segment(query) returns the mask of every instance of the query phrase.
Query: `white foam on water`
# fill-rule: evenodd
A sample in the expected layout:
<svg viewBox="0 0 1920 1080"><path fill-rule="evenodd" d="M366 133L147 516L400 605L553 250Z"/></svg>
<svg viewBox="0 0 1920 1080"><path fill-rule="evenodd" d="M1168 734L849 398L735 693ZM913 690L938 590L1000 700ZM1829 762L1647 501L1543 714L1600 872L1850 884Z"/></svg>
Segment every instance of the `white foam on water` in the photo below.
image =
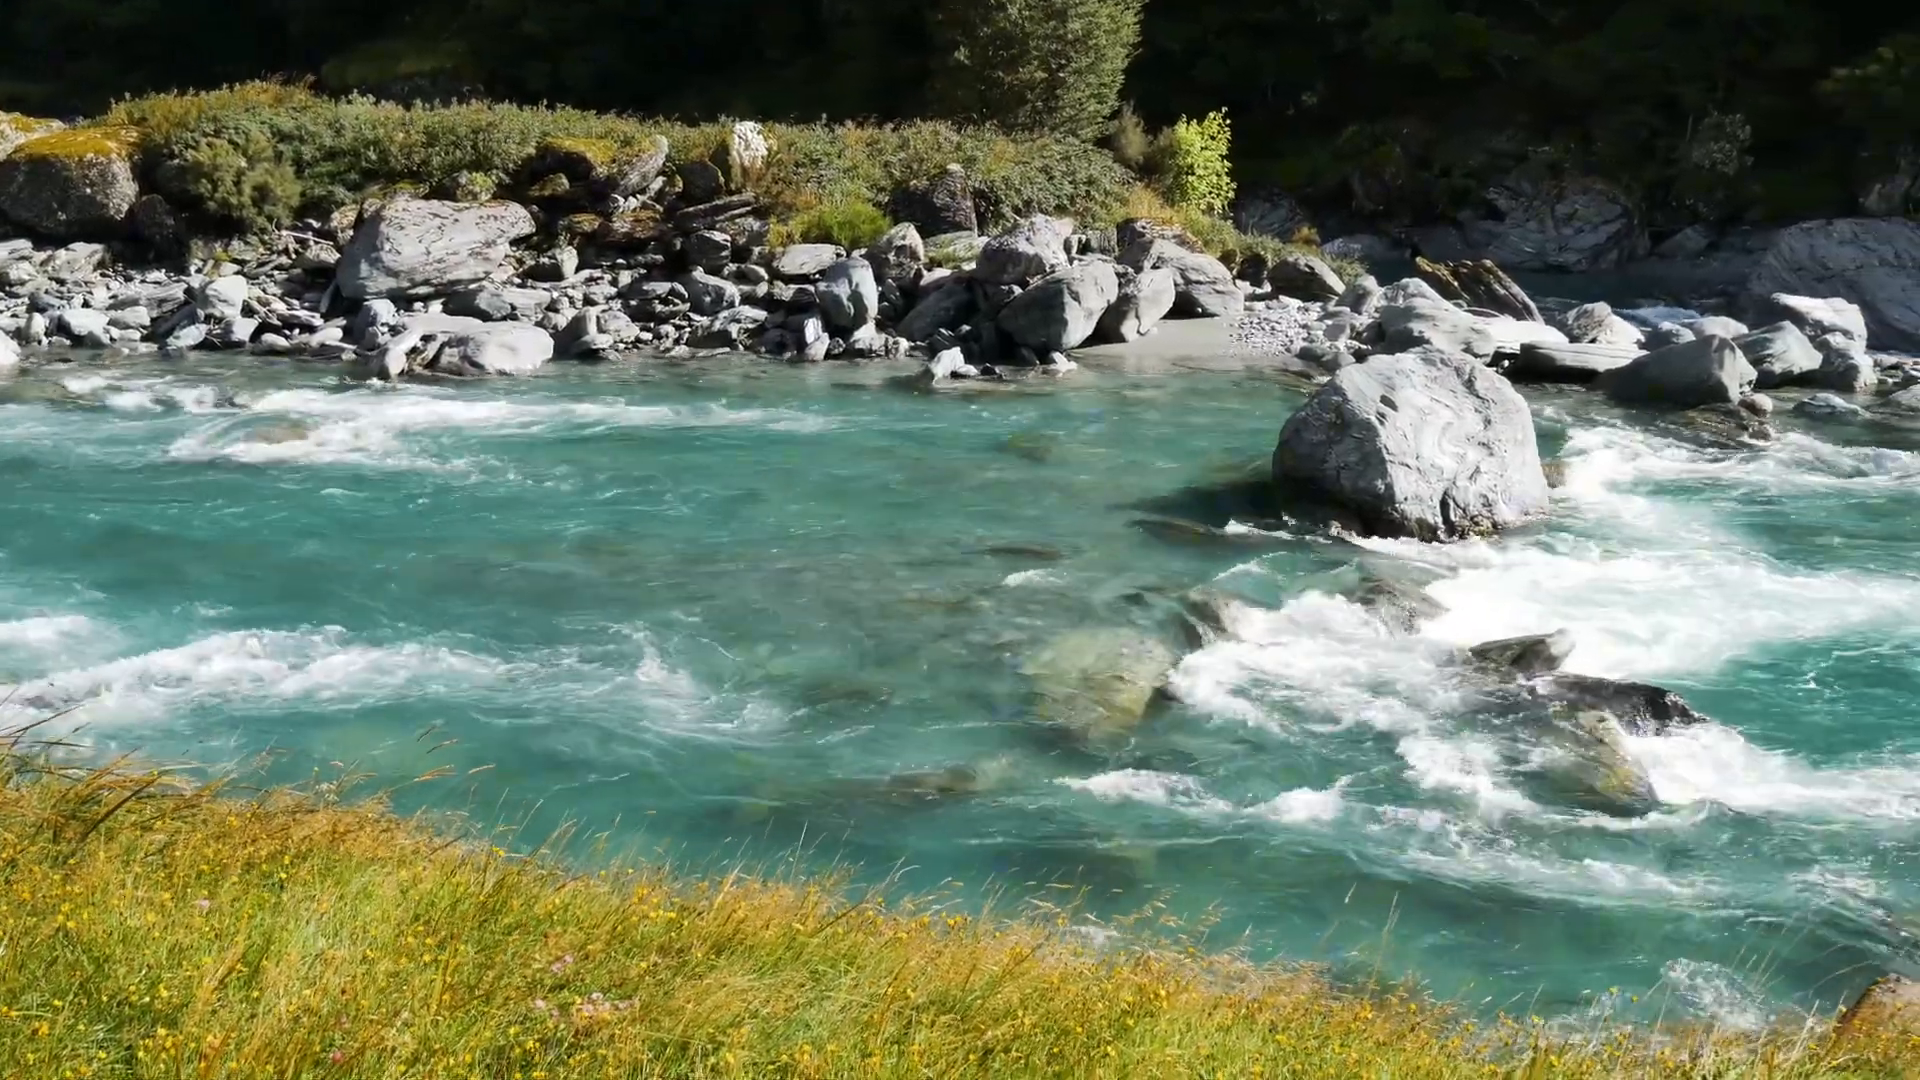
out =
<svg viewBox="0 0 1920 1080"><path fill-rule="evenodd" d="M1920 821L1920 764L1910 761L1853 767L1816 767L1787 754L1756 747L1735 730L1716 724L1701 724L1656 737L1629 737L1629 751L1644 767L1661 801L1673 805L1715 803L1752 815L1896 824Z"/></svg>
<svg viewBox="0 0 1920 1080"><path fill-rule="evenodd" d="M1712 506L1680 504L1621 490L1664 475L1721 481L1750 467L1752 462L1712 464L1709 452L1643 433L1605 427L1576 430L1569 443L1569 480L1554 513L1599 526L1601 534L1627 537L1617 542L1562 532L1442 546L1395 540L1363 540L1371 548L1453 572L1427 590L1449 610L1422 630L1431 639L1462 646L1497 638L1567 629L1575 641L1567 669L1619 679L1703 674L1757 648L1880 626L1905 626L1920 605L1920 579L1853 571L1814 572L1791 568L1744 546L1718 526ZM1781 465L1797 478L1814 475L1803 465Z"/></svg>
<svg viewBox="0 0 1920 1080"><path fill-rule="evenodd" d="M1209 794L1198 779L1185 775L1135 769L1106 772L1085 778L1064 778L1056 781L1063 786L1086 793L1106 802L1135 802L1153 806L1221 813L1232 812L1232 805Z"/></svg>
<svg viewBox="0 0 1920 1080"><path fill-rule="evenodd" d="M1503 779L1500 747L1488 738L1455 730L1450 717L1458 712L1459 695L1450 678L1451 651L1433 642L1397 636L1364 608L1344 598L1307 591L1275 611L1237 603L1224 609L1227 637L1187 656L1169 677L1169 692L1201 713L1305 739L1358 725L1392 736L1410 779L1424 788L1471 797L1492 815L1529 809L1533 804Z"/></svg>
<svg viewBox="0 0 1920 1080"><path fill-rule="evenodd" d="M1771 1018L1764 989L1750 976L1717 963L1682 958L1668 963L1663 970L1661 986L1671 991L1695 1013L1711 1021L1719 1028L1747 1031L1763 1029Z"/></svg>
<svg viewBox="0 0 1920 1080"><path fill-rule="evenodd" d="M170 377L119 377L96 374L64 376L59 383L73 394L95 398L108 408L119 412L151 413L175 410L192 414L220 412L223 393L219 386L181 382Z"/></svg>
<svg viewBox="0 0 1920 1080"><path fill-rule="evenodd" d="M375 647L348 643L339 627L312 632L241 631L216 634L184 645L23 680L16 686L0 687L0 698L13 694L7 712L41 714L80 706L70 717L69 724L94 724L153 719L190 706L241 701L361 702L399 694L419 694L498 680L510 667L496 660L438 646L414 643Z"/></svg>
<svg viewBox="0 0 1920 1080"><path fill-rule="evenodd" d="M1418 874L1475 885L1493 885L1580 903L1621 902L1667 905L1679 901L1695 901L1718 895L1723 888L1709 879L1683 880L1650 868L1601 859L1564 856L1547 849L1543 843L1524 841L1496 830L1480 819L1464 819L1435 808L1381 807L1367 829L1381 838L1375 853Z"/></svg>
<svg viewBox="0 0 1920 1080"><path fill-rule="evenodd" d="M640 629L629 631L642 655L630 675L616 682L611 689L616 693L632 690L639 699L647 726L671 734L700 738L720 738L764 732L782 725L789 714L761 698L713 690L688 670L671 664L650 632Z"/></svg>
<svg viewBox="0 0 1920 1080"><path fill-rule="evenodd" d="M1741 491L1759 491L1774 494L1826 491L1870 491L1876 488L1901 488L1920 474L1920 453L1877 446L1838 446L1799 432L1783 432L1766 444L1736 450L1703 448L1644 431L1610 426L1580 427L1571 433L1563 456L1570 466L1566 490L1582 501L1617 493L1619 485L1638 482L1694 483Z"/></svg>
<svg viewBox="0 0 1920 1080"><path fill-rule="evenodd" d="M1284 792L1270 800L1248 808L1247 814L1285 824L1314 824L1330 822L1340 817L1346 807L1344 792L1347 782L1344 780L1327 789L1299 788Z"/></svg>
<svg viewBox="0 0 1920 1080"><path fill-rule="evenodd" d="M200 461L222 459L251 464L354 464L407 469L461 468L426 456L408 442L406 436L440 432L475 432L498 436L547 433L564 428L599 430L626 428L753 428L810 434L834 429L835 420L791 409L732 409L718 405L657 406L631 404L616 400L572 401L473 397L439 387L365 387L341 392L307 389L275 390L247 403L249 419L215 426L180 438L167 452L175 459ZM259 425L259 417L282 417L287 423ZM272 438L248 438L269 431Z"/></svg>
<svg viewBox="0 0 1920 1080"><path fill-rule="evenodd" d="M51 615L30 617L0 622L0 647L42 650L59 645L76 637L93 632L95 625L92 620L80 615Z"/></svg>
<svg viewBox="0 0 1920 1080"><path fill-rule="evenodd" d="M1064 580L1058 572L1045 569L1032 569L1009 574L1001 581L1003 586L1014 587L1057 584Z"/></svg>

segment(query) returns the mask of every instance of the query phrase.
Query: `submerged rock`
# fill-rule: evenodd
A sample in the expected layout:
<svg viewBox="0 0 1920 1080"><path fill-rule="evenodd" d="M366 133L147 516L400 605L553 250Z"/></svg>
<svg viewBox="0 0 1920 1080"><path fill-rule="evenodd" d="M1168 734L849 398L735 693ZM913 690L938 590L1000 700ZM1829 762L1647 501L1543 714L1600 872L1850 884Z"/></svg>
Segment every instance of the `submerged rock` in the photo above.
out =
<svg viewBox="0 0 1920 1080"><path fill-rule="evenodd" d="M1638 736L1665 734L1672 729L1704 722L1706 718L1696 711L1679 694L1651 684L1566 673L1557 673L1533 679L1528 688L1535 697L1561 706L1587 711L1604 713L1616 720L1625 731Z"/></svg>
<svg viewBox="0 0 1920 1080"><path fill-rule="evenodd" d="M1024 659L1021 670L1032 682L1035 717L1085 742L1099 743L1125 736L1138 726L1155 694L1177 661L1173 651L1151 636L1131 628L1110 627L1075 630L1061 634Z"/></svg>
<svg viewBox="0 0 1920 1080"><path fill-rule="evenodd" d="M1538 771L1566 802L1577 807L1620 816L1640 816L1658 808L1659 802L1647 773L1629 754L1621 725L1605 711L1577 708L1555 708L1548 720L1533 731L1543 755L1538 764Z"/></svg>
<svg viewBox="0 0 1920 1080"><path fill-rule="evenodd" d="M1528 404L1503 376L1466 358L1429 351L1377 357L1338 372L1284 426L1272 461L1275 479L1301 481L1357 512L1368 530L1381 535L1450 540L1510 527L1545 512L1549 499Z"/></svg>
<svg viewBox="0 0 1920 1080"><path fill-rule="evenodd" d="M1550 634L1531 635L1486 642L1468 649L1468 654L1472 661L1481 667L1504 674L1511 674L1525 678L1556 671L1572 652L1574 642L1570 632L1562 630Z"/></svg>

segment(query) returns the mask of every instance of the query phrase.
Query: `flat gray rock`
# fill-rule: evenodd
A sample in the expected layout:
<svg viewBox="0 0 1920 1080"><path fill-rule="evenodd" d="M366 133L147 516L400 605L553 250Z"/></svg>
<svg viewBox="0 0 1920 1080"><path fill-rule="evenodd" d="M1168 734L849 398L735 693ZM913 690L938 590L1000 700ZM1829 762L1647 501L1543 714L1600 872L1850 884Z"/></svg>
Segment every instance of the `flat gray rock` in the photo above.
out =
<svg viewBox="0 0 1920 1080"><path fill-rule="evenodd" d="M1758 375L1733 341L1715 335L1673 345L1647 354L1623 366L1600 374L1594 385L1620 403L1654 405L1685 409L1711 405L1734 405L1753 388Z"/></svg>
<svg viewBox="0 0 1920 1080"><path fill-rule="evenodd" d="M401 198L384 204L359 226L340 258L336 279L341 295L354 300L432 296L485 280L500 268L507 256L511 242L534 233L534 220L525 208L509 202L474 204Z"/></svg>

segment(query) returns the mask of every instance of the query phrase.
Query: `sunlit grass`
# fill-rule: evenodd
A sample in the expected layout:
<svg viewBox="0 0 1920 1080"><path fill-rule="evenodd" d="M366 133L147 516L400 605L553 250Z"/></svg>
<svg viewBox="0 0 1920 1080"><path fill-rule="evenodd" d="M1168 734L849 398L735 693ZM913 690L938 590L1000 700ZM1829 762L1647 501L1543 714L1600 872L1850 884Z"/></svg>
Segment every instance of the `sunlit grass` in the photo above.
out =
<svg viewBox="0 0 1920 1080"><path fill-rule="evenodd" d="M1158 937L1098 949L1058 911L985 919L790 875L680 874L656 865L603 861L588 873L448 822L400 819L376 801L345 804L329 786L255 793L197 787L125 768L63 770L17 750L0 762L0 1077L715 1077L1772 1077L1912 1076L1920 1057L1908 1037L1888 1034L1836 1042L1822 1025L1765 1036L1595 1028L1571 1039L1524 1017L1476 1027L1454 1011L1408 994L1340 992L1312 970L1253 965Z"/></svg>

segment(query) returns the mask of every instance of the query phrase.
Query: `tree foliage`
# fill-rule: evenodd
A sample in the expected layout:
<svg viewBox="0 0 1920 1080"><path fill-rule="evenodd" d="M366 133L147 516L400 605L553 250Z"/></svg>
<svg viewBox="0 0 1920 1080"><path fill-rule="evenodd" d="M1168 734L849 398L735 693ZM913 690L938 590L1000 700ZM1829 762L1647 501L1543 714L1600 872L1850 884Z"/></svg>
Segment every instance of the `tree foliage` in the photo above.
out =
<svg viewBox="0 0 1920 1080"><path fill-rule="evenodd" d="M941 0L934 6L933 27L937 56L931 88L932 108L956 119L996 123L1014 130L1047 131L1090 139L1103 131L1116 110L1127 67L1138 47L1143 0Z"/></svg>
<svg viewBox="0 0 1920 1080"><path fill-rule="evenodd" d="M206 87L264 75L318 76L324 89L440 99L471 95L701 120L737 114L770 120L901 119L940 115L992 121L1007 129L1094 139L1104 133L1122 98L1138 111L1129 136L1227 108L1240 135L1233 164L1240 187L1277 185L1310 202L1406 217L1450 214L1516 166L1597 173L1635 192L1660 217L1849 213L1861 189L1911 155L1920 120L1920 21L1910 6L1863 0L931 0L710 0L694 5L653 0L13 0L0 6L0 107L43 113L96 113L111 97L169 87Z"/></svg>

